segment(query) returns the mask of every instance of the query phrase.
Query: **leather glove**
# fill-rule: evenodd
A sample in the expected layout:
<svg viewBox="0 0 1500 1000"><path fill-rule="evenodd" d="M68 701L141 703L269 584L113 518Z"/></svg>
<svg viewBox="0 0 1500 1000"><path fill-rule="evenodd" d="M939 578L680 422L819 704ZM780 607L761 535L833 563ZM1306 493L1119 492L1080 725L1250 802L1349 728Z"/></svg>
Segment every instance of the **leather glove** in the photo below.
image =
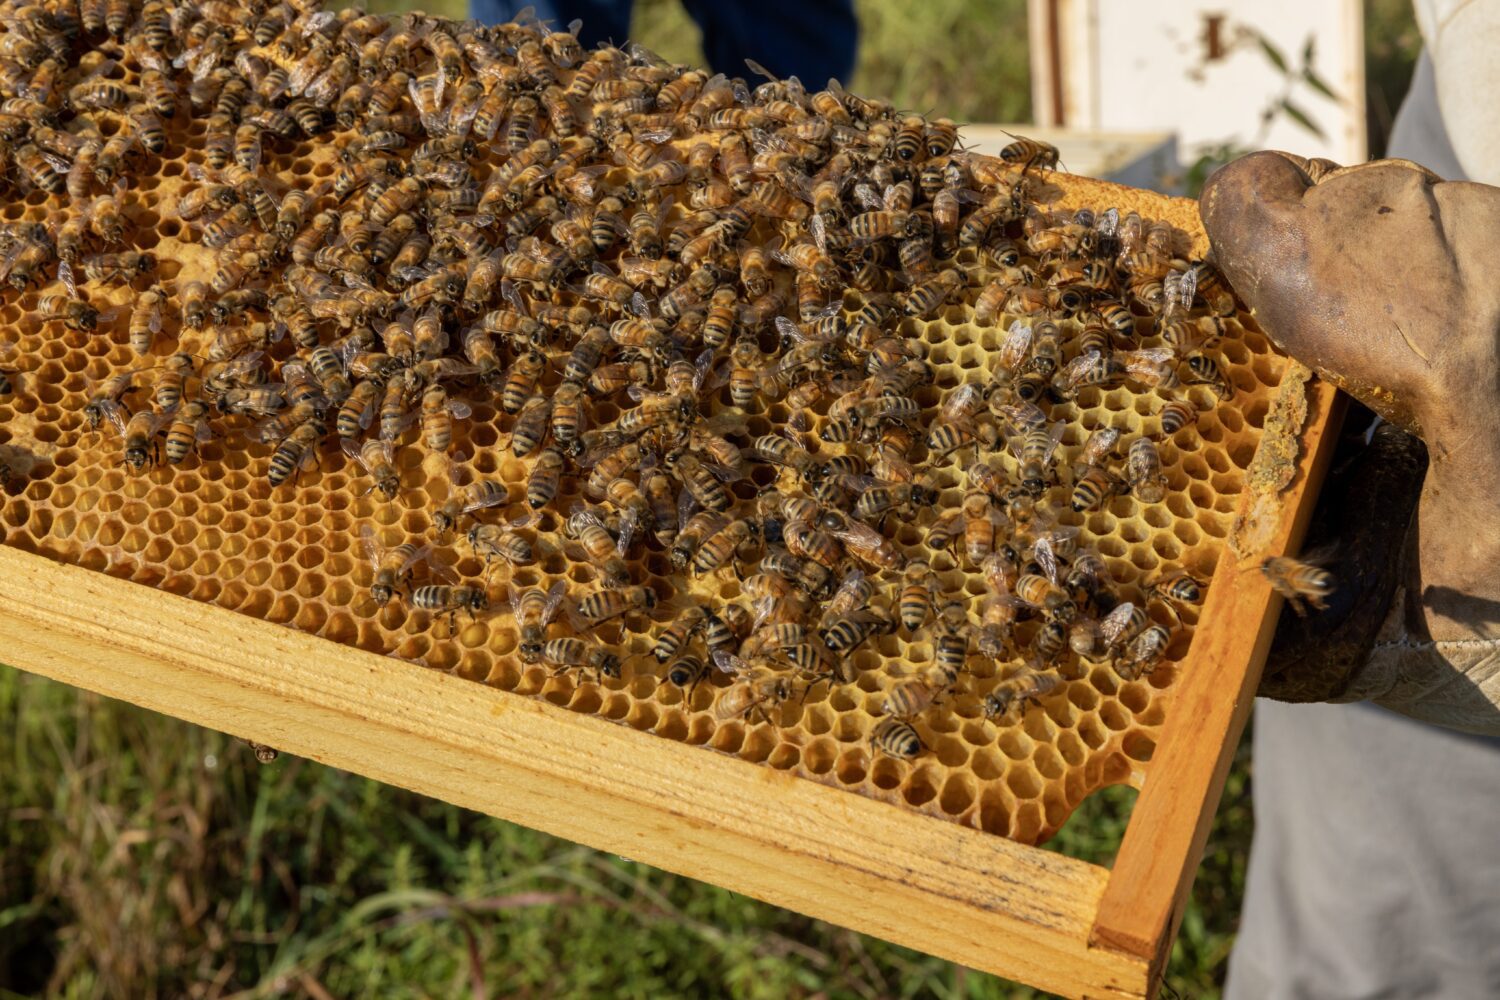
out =
<svg viewBox="0 0 1500 1000"><path fill-rule="evenodd" d="M1416 718L1473 732L1500 734L1500 440L1500 272L1500 187L1444 181L1410 161L1387 160L1345 168L1270 152L1249 155L1218 171L1205 187L1200 206L1216 261L1275 343L1388 421L1360 452L1346 459L1322 496L1318 521L1336 548L1329 566L1342 585L1329 609L1300 621L1284 613L1262 692L1291 700L1372 700ZM1421 448L1408 434L1422 439L1430 462L1423 481Z"/></svg>

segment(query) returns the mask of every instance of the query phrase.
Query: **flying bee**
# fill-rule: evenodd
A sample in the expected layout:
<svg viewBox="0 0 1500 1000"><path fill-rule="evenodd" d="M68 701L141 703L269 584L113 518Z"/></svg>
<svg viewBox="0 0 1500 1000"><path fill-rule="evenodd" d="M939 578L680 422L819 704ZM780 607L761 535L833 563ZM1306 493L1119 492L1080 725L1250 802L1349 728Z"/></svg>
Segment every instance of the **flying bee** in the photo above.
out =
<svg viewBox="0 0 1500 1000"><path fill-rule="evenodd" d="M1023 673L1001 682L983 701L982 708L986 718L993 721L1003 718L1015 705L1039 704L1041 700L1062 689L1066 682L1060 674L1050 671L1027 670Z"/></svg>
<svg viewBox="0 0 1500 1000"><path fill-rule="evenodd" d="M882 753L899 760L913 760L922 753L925 748L918 732L909 722L899 718L888 717L879 721L871 731L869 738L872 748Z"/></svg>
<svg viewBox="0 0 1500 1000"><path fill-rule="evenodd" d="M1304 602L1318 610L1325 610L1328 606L1326 600L1336 588L1336 581L1333 575L1316 562L1299 560L1288 557L1270 557L1263 561L1259 567L1275 591L1285 598L1300 618L1306 615Z"/></svg>
<svg viewBox="0 0 1500 1000"><path fill-rule="evenodd" d="M444 584L428 584L416 588L411 594L410 601L413 608L431 613L435 619L447 615L449 636L455 635L458 611L466 611L471 620L476 620L478 614L486 611L489 605L488 596L483 588L471 586L459 586Z"/></svg>
<svg viewBox="0 0 1500 1000"><path fill-rule="evenodd" d="M370 595L377 607L384 607L409 580L413 569L431 555L431 546L424 545L420 546L409 540L389 549L381 545L373 527L367 523L361 525L361 549L372 570Z"/></svg>
<svg viewBox="0 0 1500 1000"><path fill-rule="evenodd" d="M519 635L518 650L523 662L534 663L541 660L548 627L562 601L566 588L562 581L557 581L547 592L538 587L513 591L511 597L513 615Z"/></svg>
<svg viewBox="0 0 1500 1000"><path fill-rule="evenodd" d="M1126 477L1135 496L1143 503L1158 503L1165 497L1167 481L1163 471L1159 452L1156 443L1148 437L1142 436L1135 439L1129 447L1127 456Z"/></svg>

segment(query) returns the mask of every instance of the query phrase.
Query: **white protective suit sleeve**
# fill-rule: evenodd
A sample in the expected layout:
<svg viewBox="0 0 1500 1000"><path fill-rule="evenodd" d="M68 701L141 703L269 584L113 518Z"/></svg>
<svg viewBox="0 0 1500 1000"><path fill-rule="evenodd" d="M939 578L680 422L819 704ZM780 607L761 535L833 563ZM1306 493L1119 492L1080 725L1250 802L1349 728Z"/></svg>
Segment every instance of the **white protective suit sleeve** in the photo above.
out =
<svg viewBox="0 0 1500 1000"><path fill-rule="evenodd" d="M1500 0L1417 0L1414 4L1417 21L1434 68L1437 98L1445 131L1465 177L1491 185L1500 185L1500 101L1494 96L1500 93Z"/></svg>

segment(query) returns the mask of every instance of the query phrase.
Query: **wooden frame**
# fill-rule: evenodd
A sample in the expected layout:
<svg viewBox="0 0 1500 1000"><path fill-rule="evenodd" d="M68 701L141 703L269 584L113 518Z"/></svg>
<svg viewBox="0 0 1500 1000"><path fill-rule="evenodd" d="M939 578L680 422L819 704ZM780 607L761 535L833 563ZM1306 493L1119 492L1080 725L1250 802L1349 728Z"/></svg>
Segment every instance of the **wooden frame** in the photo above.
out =
<svg viewBox="0 0 1500 1000"><path fill-rule="evenodd" d="M1148 997L1158 985L1274 628L1277 599L1259 573L1243 573L1227 549L1210 587L1203 621L1260 623L1255 628L1202 630L1194 643L1118 858L1111 870L908 811L729 756L702 751L603 720L384 657L43 557L0 547L0 638L7 660L24 669L708 882L1067 996ZM1267 550L1282 552L1298 544L1338 428L1335 391L1316 379L1307 385L1308 415L1297 475L1282 497L1284 517Z"/></svg>

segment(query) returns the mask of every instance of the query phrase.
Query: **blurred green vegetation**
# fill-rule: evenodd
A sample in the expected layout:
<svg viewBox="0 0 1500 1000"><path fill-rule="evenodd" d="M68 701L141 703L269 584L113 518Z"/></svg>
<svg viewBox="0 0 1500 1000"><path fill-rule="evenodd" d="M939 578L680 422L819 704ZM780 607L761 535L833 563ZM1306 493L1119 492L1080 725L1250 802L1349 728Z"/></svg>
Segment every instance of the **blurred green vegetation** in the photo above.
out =
<svg viewBox="0 0 1500 1000"><path fill-rule="evenodd" d="M228 737L0 666L0 998L390 996L971 998L981 1000L1035 996L1032 991L904 948L331 768L289 757L260 766L247 746ZM1210 995L1221 977L1242 885L1249 814L1243 770L1235 773L1170 970L1171 985L1190 996ZM1094 796L1049 847L1107 864L1123 833L1134 793L1121 787Z"/></svg>
<svg viewBox="0 0 1500 1000"><path fill-rule="evenodd" d="M0 998L367 996L982 998L1029 998L1033 991L903 948L330 768L291 758L258 767L247 746L215 733L0 667ZM930 0L919 18L894 0L859 0L863 47L851 89L890 97L898 106L968 120L1019 121L1030 116L1023 0ZM1182 996L1217 996L1237 923L1250 831L1248 746L1241 745L1168 970L1168 985ZM1367 0L1372 151L1379 151L1419 45L1406 0ZM1134 796L1127 788L1093 796L1049 847L1101 864L1114 857ZM696 32L674 0L639 0L633 30L638 40L674 60L698 61ZM382 6L463 16L462 4L392 1Z"/></svg>

